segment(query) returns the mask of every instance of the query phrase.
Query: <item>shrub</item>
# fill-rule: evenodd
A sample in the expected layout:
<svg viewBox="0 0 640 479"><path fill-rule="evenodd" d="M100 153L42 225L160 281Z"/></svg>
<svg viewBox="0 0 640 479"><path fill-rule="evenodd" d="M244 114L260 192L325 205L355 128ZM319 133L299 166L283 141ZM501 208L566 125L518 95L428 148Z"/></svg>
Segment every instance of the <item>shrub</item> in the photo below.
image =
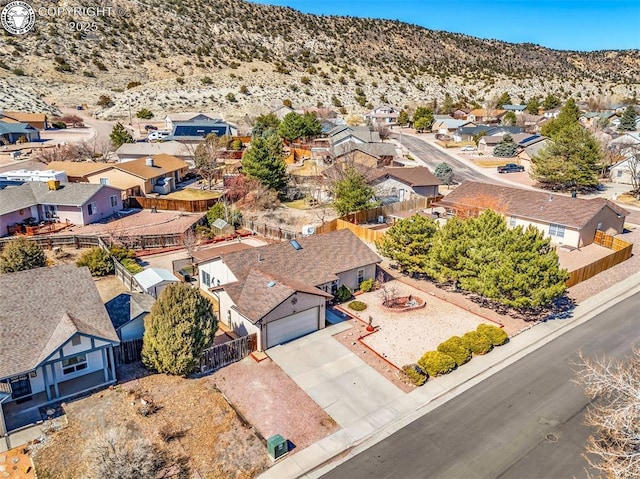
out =
<svg viewBox="0 0 640 479"><path fill-rule="evenodd" d="M424 371L414 364L402 366L402 371L401 375L410 383L416 386L420 386L424 384L428 379L428 375Z"/></svg>
<svg viewBox="0 0 640 479"><path fill-rule="evenodd" d="M485 324L481 324L477 327L476 331L487 336L493 345L494 346L500 346L506 343L509 339L507 333L501 328L494 325Z"/></svg>
<svg viewBox="0 0 640 479"><path fill-rule="evenodd" d="M118 261L122 262L126 259L135 259L136 257L135 251L124 247L116 246L109 247L109 251Z"/></svg>
<svg viewBox="0 0 640 479"><path fill-rule="evenodd" d="M374 285L374 280L372 279L367 279L363 281L362 281L360 285L360 290L364 292L368 292L372 290Z"/></svg>
<svg viewBox="0 0 640 479"><path fill-rule="evenodd" d="M341 303L345 302L351 298L352 297L352 293L350 289L346 286L342 285L337 291L335 295L336 302L337 301Z"/></svg>
<svg viewBox="0 0 640 479"><path fill-rule="evenodd" d="M427 351L418 361L418 366L431 377L447 374L454 370L456 367L456 362L452 357L444 353L437 351Z"/></svg>
<svg viewBox="0 0 640 479"><path fill-rule="evenodd" d="M153 112L146 108L143 108L136 113L136 117L142 119L150 119L154 116Z"/></svg>
<svg viewBox="0 0 640 479"><path fill-rule="evenodd" d="M439 344L436 350L448 355L453 358L458 367L468 362L472 357L471 350L467 347L459 336L454 336Z"/></svg>
<svg viewBox="0 0 640 479"><path fill-rule="evenodd" d="M4 248L0 254L0 274L23 271L46 266L46 257L43 249L34 242L28 240L23 237L19 237L5 244Z"/></svg>
<svg viewBox="0 0 640 479"><path fill-rule="evenodd" d="M121 263L127 270L129 272L132 274L136 274L142 272L144 269L141 265L137 263L134 259L127 258L123 260L122 259Z"/></svg>
<svg viewBox="0 0 640 479"><path fill-rule="evenodd" d="M463 343L475 354L481 355L487 353L494 347L489 337L484 334L477 331L471 331L464 334L462 338Z"/></svg>
<svg viewBox="0 0 640 479"><path fill-rule="evenodd" d="M65 129L67 128L65 123L61 121L57 121L52 123L52 127L54 128L61 129Z"/></svg>
<svg viewBox="0 0 640 479"><path fill-rule="evenodd" d="M349 308L355 311L363 311L367 308L366 304L360 301L353 301L348 304Z"/></svg>
<svg viewBox="0 0 640 479"><path fill-rule="evenodd" d="M114 267L113 262L109 253L98 247L94 247L84 252L75 264L79 267L87 266L93 276L104 276L114 274Z"/></svg>

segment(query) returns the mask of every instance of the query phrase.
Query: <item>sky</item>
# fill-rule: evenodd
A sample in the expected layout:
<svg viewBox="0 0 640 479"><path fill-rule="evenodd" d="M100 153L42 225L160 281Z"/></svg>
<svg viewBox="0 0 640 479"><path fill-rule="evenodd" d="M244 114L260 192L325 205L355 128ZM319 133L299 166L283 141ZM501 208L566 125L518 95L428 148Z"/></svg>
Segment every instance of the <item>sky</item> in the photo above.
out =
<svg viewBox="0 0 640 479"><path fill-rule="evenodd" d="M438 0L257 0L252 0L257 3L286 6L308 13L392 19L419 25L429 29L468 34L475 37L496 39L514 43L528 42L555 49L586 51L603 50L640 49L640 0Z"/></svg>

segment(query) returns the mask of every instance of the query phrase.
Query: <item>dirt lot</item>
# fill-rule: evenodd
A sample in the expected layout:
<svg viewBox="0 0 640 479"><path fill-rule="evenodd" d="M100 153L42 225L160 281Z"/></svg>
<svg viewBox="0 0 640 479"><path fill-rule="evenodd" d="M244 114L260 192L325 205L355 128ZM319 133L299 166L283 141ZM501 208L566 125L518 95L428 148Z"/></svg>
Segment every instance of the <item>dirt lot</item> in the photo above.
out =
<svg viewBox="0 0 640 479"><path fill-rule="evenodd" d="M225 367L205 379L221 390L235 407L239 409L244 417L266 438L279 433L296 447L290 454L305 448L334 432L338 429L337 424L281 369L269 359L257 363L250 357L236 363Z"/></svg>
<svg viewBox="0 0 640 479"><path fill-rule="evenodd" d="M68 479L85 477L88 459L88 447L96 438L103 437L106 431L119 430L124 432L127 438L145 438L170 456L169 464L182 464L189 472L182 477L238 479L251 478L267 468L269 461L264 445L250 429L244 426L220 393L215 391L208 379L192 380L156 374L128 382L121 386L67 404L65 408L69 426L50 435L44 446L35 452L34 459L39 478ZM142 399L151 400L159 407L158 411L146 417L138 413ZM174 438L167 441L161 433L168 431L173 433Z"/></svg>

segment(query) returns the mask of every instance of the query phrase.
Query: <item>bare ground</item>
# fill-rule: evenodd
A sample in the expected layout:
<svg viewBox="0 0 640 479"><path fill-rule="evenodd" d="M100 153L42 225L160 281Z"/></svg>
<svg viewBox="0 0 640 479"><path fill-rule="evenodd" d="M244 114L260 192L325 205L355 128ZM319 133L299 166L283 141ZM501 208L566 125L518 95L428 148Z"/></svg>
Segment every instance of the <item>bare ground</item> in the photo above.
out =
<svg viewBox="0 0 640 479"><path fill-rule="evenodd" d="M170 455L176 463L184 463L189 472L187 477L214 479L247 479L255 476L267 468L269 462L265 448L260 440L249 428L245 427L220 393L215 391L207 379L189 379L156 374L129 381L125 384L67 404L65 408L69 426L48 437L44 446L35 452L34 460L39 477L61 479L83 478L86 474L87 462L86 449L94 437L102 435L107 430L121 428L127 431L127 437L145 438ZM152 400L159 408L158 412L145 417L137 413L141 403L140 397ZM176 439L164 441L159 432L163 429L174 431Z"/></svg>

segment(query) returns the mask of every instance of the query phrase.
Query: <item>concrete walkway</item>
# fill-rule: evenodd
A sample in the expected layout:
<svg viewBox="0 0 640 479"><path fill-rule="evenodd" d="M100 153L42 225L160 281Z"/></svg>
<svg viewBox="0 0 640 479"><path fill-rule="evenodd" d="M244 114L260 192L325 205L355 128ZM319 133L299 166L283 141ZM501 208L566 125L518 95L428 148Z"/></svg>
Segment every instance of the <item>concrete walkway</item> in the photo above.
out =
<svg viewBox="0 0 640 479"><path fill-rule="evenodd" d="M378 411L383 406L394 402L405 396L403 392L379 374L375 370L347 348L334 339L333 335L350 328L346 323L339 323L287 344L269 349L267 353L285 372L343 428L351 427Z"/></svg>
<svg viewBox="0 0 640 479"><path fill-rule="evenodd" d="M581 303L575 310L572 319L553 320L537 325L511 339L509 343L484 356L476 357L470 362L447 376L429 380L425 385L386 404L378 400L379 407L326 438L299 452L280 461L259 477L263 479L318 478L336 466L375 444L451 399L464 392L488 377L505 368L568 331L591 319L617 302L640 292L640 272L617 284ZM322 361L323 349L313 353L319 356L318 362ZM299 363L310 361L302 356ZM330 343L322 340L319 345Z"/></svg>

